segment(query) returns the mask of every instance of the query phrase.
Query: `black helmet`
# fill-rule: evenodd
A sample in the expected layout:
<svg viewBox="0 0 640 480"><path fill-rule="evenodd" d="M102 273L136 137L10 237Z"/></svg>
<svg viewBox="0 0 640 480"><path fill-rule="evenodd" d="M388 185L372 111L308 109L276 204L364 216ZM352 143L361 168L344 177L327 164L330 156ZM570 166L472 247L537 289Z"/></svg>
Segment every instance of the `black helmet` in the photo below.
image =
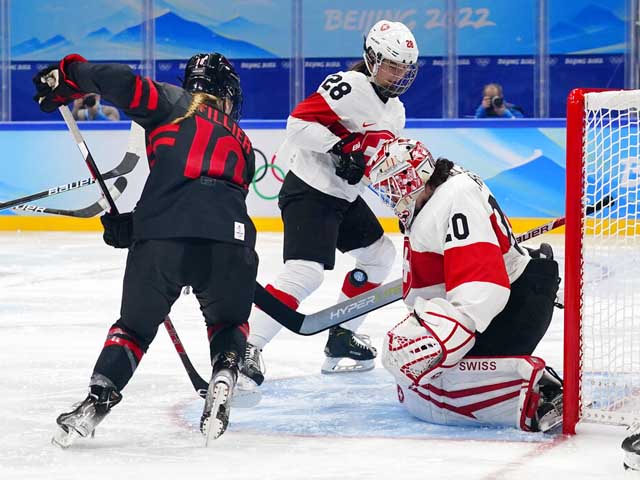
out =
<svg viewBox="0 0 640 480"><path fill-rule="evenodd" d="M197 54L190 58L185 68L185 73L182 87L189 92L194 93L201 92L210 94L222 99L229 98L234 106L230 115L235 121L239 120L242 103L242 92L239 75L235 71L231 63L222 55L218 53L211 53L207 54Z"/></svg>

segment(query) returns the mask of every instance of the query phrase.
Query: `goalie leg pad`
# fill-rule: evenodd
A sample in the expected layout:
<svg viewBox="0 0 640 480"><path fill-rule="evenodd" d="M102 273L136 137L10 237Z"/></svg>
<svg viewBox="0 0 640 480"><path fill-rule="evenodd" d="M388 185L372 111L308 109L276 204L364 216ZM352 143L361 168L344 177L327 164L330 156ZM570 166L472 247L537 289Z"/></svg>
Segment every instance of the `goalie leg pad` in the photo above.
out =
<svg viewBox="0 0 640 480"><path fill-rule="evenodd" d="M475 326L472 320L462 314L444 299L436 298L428 301L418 297L414 303L415 311L388 332L383 348L382 364L401 383L411 383L418 384L432 378L436 378L455 366L475 344Z"/></svg>
<svg viewBox="0 0 640 480"><path fill-rule="evenodd" d="M467 357L457 364L455 368L438 377L419 384L397 384L399 400L412 415L427 422L445 425L460 426L474 426L487 425L501 427L513 427L526 431L532 431L535 426L535 417L540 398L537 385L546 364L540 358L529 356L519 357Z"/></svg>

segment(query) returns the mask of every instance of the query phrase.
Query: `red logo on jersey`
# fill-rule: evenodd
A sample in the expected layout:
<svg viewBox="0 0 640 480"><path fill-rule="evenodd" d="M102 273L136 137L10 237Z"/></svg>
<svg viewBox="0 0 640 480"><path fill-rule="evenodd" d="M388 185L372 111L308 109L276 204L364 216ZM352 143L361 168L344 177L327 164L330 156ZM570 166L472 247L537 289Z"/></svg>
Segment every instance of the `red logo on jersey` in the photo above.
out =
<svg viewBox="0 0 640 480"><path fill-rule="evenodd" d="M406 47L409 48L414 48L414 42L411 40L406 40Z"/></svg>
<svg viewBox="0 0 640 480"><path fill-rule="evenodd" d="M384 31L390 28L390 25L385 23L386 24L383 24L380 28L381 31Z"/></svg>
<svg viewBox="0 0 640 480"><path fill-rule="evenodd" d="M363 128L366 128L370 126L375 125L376 122L369 123L367 122L363 122L362 125Z"/></svg>

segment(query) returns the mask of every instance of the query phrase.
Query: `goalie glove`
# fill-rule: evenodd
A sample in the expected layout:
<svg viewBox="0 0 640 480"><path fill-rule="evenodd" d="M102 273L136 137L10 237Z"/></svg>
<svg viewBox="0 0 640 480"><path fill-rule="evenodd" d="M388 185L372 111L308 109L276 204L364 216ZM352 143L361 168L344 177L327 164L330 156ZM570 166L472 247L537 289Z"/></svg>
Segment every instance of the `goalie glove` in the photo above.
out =
<svg viewBox="0 0 640 480"><path fill-rule="evenodd" d="M439 298L428 300L418 297L414 305L414 311L388 333L383 348L382 364L394 376L400 385L419 384L425 380L437 378L445 371L455 366L470 350L475 343L475 325L473 321L462 315L446 300Z"/></svg>
<svg viewBox="0 0 640 480"><path fill-rule="evenodd" d="M361 180L365 173L366 161L362 149L362 139L363 135L359 133L352 133L339 141L331 148L330 152L338 156L335 169L336 175L346 180L351 185L355 185Z"/></svg>
<svg viewBox="0 0 640 480"><path fill-rule="evenodd" d="M39 105L42 111L48 113L52 112L62 105L66 105L75 99L80 98L85 94L80 90L78 85L69 78L68 73L69 65L78 62L88 62L85 58L77 54L71 54L63 58L59 64L50 65L44 69L40 70L32 79L36 89L36 93L33 98Z"/></svg>

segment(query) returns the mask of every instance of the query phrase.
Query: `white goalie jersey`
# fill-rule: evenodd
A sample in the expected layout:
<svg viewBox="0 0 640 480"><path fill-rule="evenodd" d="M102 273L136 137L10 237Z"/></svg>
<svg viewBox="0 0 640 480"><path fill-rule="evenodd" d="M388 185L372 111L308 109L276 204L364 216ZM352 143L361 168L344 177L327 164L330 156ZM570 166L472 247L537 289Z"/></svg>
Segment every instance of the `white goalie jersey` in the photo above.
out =
<svg viewBox="0 0 640 480"><path fill-rule="evenodd" d="M388 98L385 102L378 96L369 80L364 74L354 71L347 71L330 75L322 82L317 91L298 104L288 118L287 125L286 138L276 154L279 162L287 165L292 172L306 183L327 194L353 202L361 192L364 184L351 185L335 174L335 155L327 153L337 142L351 133L360 133L364 135L362 142L366 159L375 154L384 141L398 136L404 127L405 119L405 108L398 98Z"/></svg>
<svg viewBox="0 0 640 480"><path fill-rule="evenodd" d="M407 306L412 310L416 297L427 299L445 298L457 312L473 321L477 331L483 332L508 301L511 284L522 274L530 259L529 254L516 243L509 224L487 186L474 174L455 167L455 175L440 186L414 220L404 244L403 293Z"/></svg>

